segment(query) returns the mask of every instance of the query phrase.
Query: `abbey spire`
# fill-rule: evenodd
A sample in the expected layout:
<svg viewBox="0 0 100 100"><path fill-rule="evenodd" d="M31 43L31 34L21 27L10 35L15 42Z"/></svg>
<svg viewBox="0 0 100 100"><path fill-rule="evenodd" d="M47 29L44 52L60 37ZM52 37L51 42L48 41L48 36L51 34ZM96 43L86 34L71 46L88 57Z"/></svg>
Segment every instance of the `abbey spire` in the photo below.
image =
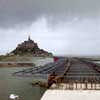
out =
<svg viewBox="0 0 100 100"><path fill-rule="evenodd" d="M31 39L29 34L28 39L29 42Z"/></svg>

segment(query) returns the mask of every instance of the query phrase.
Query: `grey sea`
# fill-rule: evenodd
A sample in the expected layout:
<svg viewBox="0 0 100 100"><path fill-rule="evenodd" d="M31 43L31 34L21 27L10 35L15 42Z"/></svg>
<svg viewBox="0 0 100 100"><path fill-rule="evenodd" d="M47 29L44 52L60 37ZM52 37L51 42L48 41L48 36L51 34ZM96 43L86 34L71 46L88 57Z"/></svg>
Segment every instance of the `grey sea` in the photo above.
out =
<svg viewBox="0 0 100 100"><path fill-rule="evenodd" d="M9 95L11 94L15 94L19 95L21 100L40 100L41 97L45 91L45 89L43 88L41 88L37 86L33 86L29 83L31 83L33 79L33 77L16 77L12 76L12 73L18 71L23 70L21 69L25 69L24 67L18 68L19 67L15 67L13 68L0 68L0 100L8 100Z"/></svg>

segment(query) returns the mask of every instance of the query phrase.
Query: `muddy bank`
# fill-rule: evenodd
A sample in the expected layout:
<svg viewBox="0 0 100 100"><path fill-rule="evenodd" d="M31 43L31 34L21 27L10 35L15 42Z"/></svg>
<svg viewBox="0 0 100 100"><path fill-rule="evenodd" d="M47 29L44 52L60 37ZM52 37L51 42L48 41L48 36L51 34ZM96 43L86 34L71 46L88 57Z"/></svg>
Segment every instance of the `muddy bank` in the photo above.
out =
<svg viewBox="0 0 100 100"><path fill-rule="evenodd" d="M34 86L40 86L38 87L48 88L48 83L43 81L33 81L31 84Z"/></svg>
<svg viewBox="0 0 100 100"><path fill-rule="evenodd" d="M36 65L33 63L19 63L13 62L15 63L0 63L0 67L31 67Z"/></svg>

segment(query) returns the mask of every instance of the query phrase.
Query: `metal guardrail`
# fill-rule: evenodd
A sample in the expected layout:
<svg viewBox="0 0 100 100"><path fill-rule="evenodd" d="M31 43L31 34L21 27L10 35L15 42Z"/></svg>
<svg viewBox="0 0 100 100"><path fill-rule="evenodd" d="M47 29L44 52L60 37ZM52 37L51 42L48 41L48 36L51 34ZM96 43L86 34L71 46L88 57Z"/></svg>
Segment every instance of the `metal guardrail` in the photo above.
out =
<svg viewBox="0 0 100 100"><path fill-rule="evenodd" d="M68 83L63 83L53 84L50 89L57 89L60 90L58 89L63 90L100 90L100 83L85 83L75 82L72 82Z"/></svg>

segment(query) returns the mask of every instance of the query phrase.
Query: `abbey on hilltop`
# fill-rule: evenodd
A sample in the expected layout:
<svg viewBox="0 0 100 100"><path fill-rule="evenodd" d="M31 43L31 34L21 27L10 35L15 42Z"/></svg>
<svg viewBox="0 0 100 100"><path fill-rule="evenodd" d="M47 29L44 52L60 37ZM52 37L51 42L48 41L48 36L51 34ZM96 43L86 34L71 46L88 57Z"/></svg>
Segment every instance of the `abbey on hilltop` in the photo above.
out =
<svg viewBox="0 0 100 100"><path fill-rule="evenodd" d="M48 53L48 52L44 50L39 48L37 44L37 43L34 42L30 37L31 36L29 36L27 41L25 41L20 44L19 43L15 50L14 50L9 54L16 55L25 55L38 56L52 56L52 53Z"/></svg>

